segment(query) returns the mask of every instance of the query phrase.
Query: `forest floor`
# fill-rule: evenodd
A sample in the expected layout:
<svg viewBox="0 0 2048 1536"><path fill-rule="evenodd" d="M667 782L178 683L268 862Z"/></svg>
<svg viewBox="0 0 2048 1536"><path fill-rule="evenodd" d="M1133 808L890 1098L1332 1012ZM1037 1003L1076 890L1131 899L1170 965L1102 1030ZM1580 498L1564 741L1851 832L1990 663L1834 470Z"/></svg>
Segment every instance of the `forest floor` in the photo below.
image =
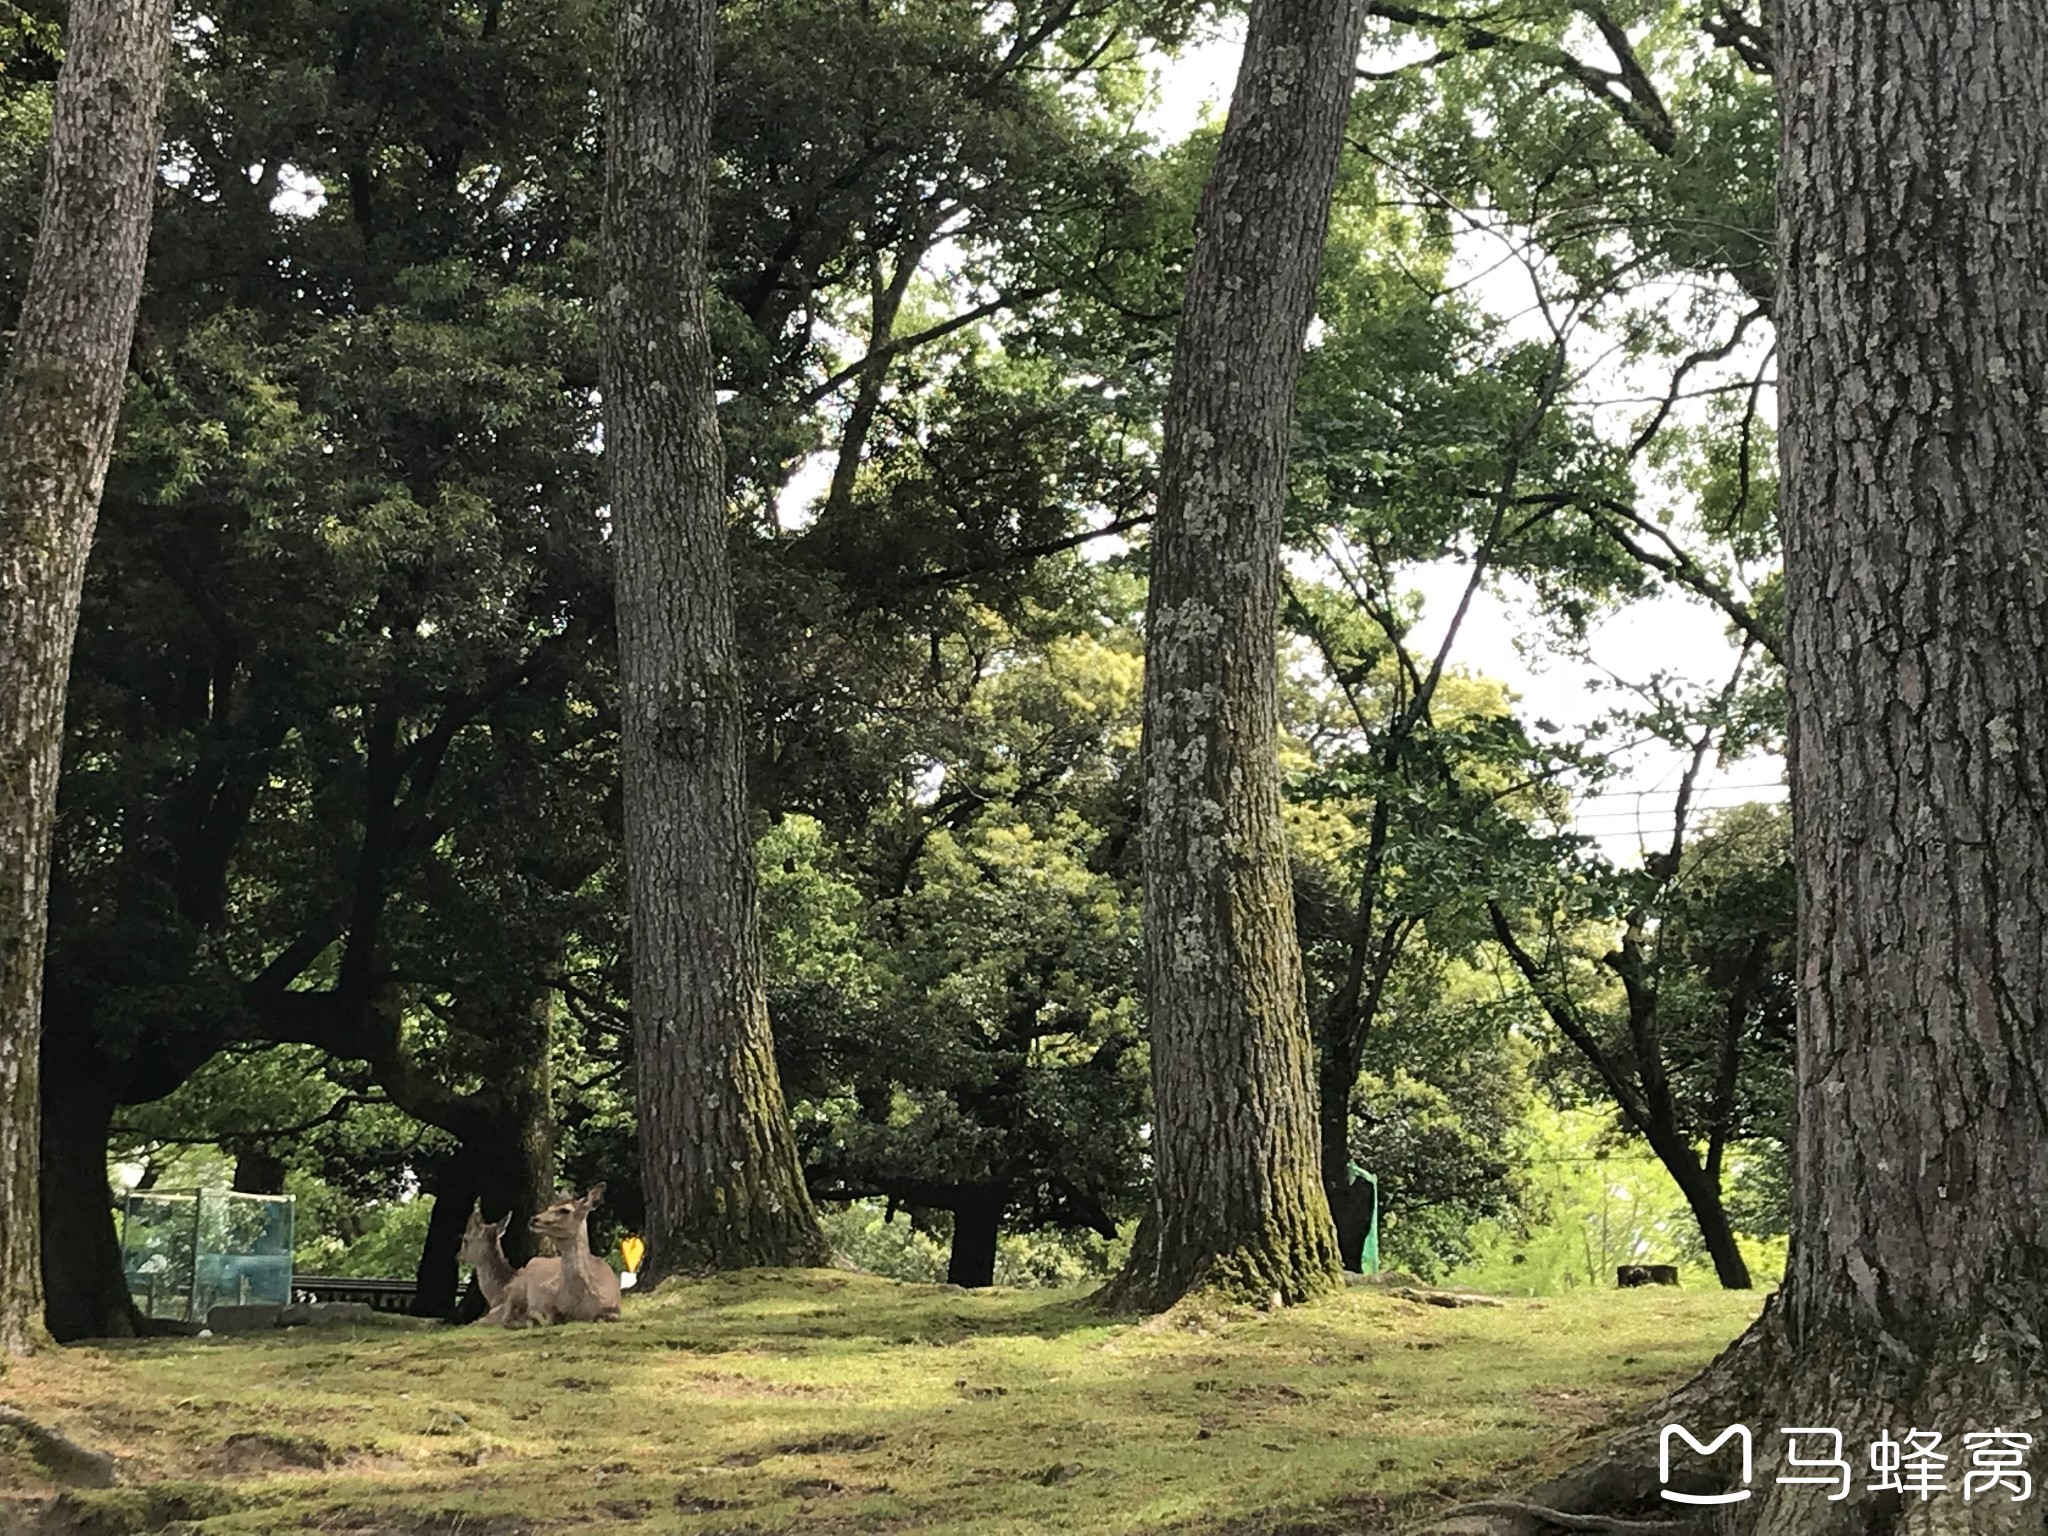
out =
<svg viewBox="0 0 2048 1536"><path fill-rule="evenodd" d="M223 1535L313 1530L355 1536L536 1536L554 1529L690 1536L835 1536L900 1532L1027 1536L1046 1531L1244 1536L1380 1531L1440 1503L1526 1488L1584 1447L1587 1434L1686 1378L1753 1318L1761 1296L1651 1288L1448 1310L1364 1286L1303 1310L1110 1321L1073 1292L956 1290L826 1271L768 1272L669 1286L650 1298L626 1297L625 1321L522 1332L391 1322L56 1350L11 1367L0 1381L0 1401L119 1461L116 1487L56 1493L11 1430L0 1429L0 1532Z"/></svg>

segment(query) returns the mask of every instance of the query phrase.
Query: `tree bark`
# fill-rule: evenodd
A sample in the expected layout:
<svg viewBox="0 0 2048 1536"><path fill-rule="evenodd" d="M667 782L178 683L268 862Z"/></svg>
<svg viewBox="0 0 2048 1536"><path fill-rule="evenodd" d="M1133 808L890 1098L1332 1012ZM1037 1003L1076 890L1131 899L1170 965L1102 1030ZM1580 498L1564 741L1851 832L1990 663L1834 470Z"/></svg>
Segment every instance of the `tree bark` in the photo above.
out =
<svg viewBox="0 0 2048 1536"><path fill-rule="evenodd" d="M0 1353L26 1352L40 1333L41 1294L36 1167L39 1139L38 1039L50 856L66 685L85 567L112 445L145 264L169 39L170 0L73 0L54 100L53 129L36 249L0 393Z"/></svg>
<svg viewBox="0 0 2048 1536"><path fill-rule="evenodd" d="M415 1290L411 1310L414 1315L453 1320L459 1311L463 1278L459 1266L459 1252L468 1217L478 1198L470 1169L473 1161L466 1149L450 1161L436 1181L433 1192L434 1201L415 1274Z"/></svg>
<svg viewBox="0 0 2048 1536"><path fill-rule="evenodd" d="M1851 0L1784 0L1779 54L1783 519L1801 975L1793 1252L1783 1298L1797 1381L1790 1407L1830 1415L1781 1423L1941 1425L1965 1409L1972 1429L2039 1417L2040 1319L2048 1304L2048 950L2048 760L2041 737L2048 706L2048 180L2048 11L2028 0L1866 6ZM1812 1530L1813 1502L1765 1495L1762 1530ZM1950 1500L1941 1529L2004 1529L1998 1504Z"/></svg>
<svg viewBox="0 0 2048 1536"><path fill-rule="evenodd" d="M1720 1179L1705 1172L1689 1147L1684 1150L1689 1169L1674 1165L1675 1158L1662 1158L1680 1186L1700 1232L1702 1241L1716 1272L1717 1279L1724 1289L1749 1290L1754 1282L1738 1246L1727 1214Z"/></svg>
<svg viewBox="0 0 2048 1536"><path fill-rule="evenodd" d="M1229 118L1201 206L1167 405L1146 621L1144 943L1152 1049L1154 1196L1127 1267L1105 1299L1158 1309L1201 1287L1282 1304L1308 1299L1340 1278L1335 1233L1319 1175L1317 1102L1279 799L1276 631L1280 536L1292 411L1354 79L1364 9L1352 0L1260 0L1253 7Z"/></svg>
<svg viewBox="0 0 2048 1536"><path fill-rule="evenodd" d="M108 1176L107 1147L115 1102L113 1094L89 1086L79 1093L52 1096L45 1109L41 1140L40 1202L43 1237L41 1267L47 1331L61 1343L90 1338L135 1336L143 1331L143 1322L127 1285Z"/></svg>
<svg viewBox="0 0 2048 1536"><path fill-rule="evenodd" d="M1841 0L1792 0L1783 9L1784 507L1802 956L1798 1255L1791 1272L1804 1331L1839 1320L1913 1340L1932 1322L2034 1273L2048 1236L2048 1098L2040 1089L2048 1055L2048 786L2040 732L2048 719L2048 436L2048 61L2048 12L2019 0L1871 9Z"/></svg>
<svg viewBox="0 0 2048 1536"><path fill-rule="evenodd" d="M1002 1210L1002 1201L991 1193L982 1198L967 1197L953 1211L953 1230L947 1276L948 1283L968 1288L983 1288L993 1285Z"/></svg>
<svg viewBox="0 0 2048 1536"><path fill-rule="evenodd" d="M706 317L706 240L714 0L622 0L616 15L606 142L604 241L609 268L601 353L621 675L621 754L632 935L635 1080L647 1204L648 1272L823 1262L829 1250L806 1190L773 1055L761 968L745 771L745 713L736 644L725 481Z"/></svg>

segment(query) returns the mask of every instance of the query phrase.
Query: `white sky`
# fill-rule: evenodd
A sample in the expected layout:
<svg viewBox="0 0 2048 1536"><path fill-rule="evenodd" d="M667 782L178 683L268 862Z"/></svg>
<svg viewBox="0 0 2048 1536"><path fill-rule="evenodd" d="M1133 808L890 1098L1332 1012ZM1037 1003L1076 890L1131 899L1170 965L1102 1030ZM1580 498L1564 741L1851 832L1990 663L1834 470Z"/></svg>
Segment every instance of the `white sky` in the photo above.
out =
<svg viewBox="0 0 2048 1536"><path fill-rule="evenodd" d="M1464 622L1452 659L1467 670L1502 680L1520 697L1525 718L1549 720L1568 732L1588 725L1615 706L1618 696L1612 686L1596 692L1596 685L1621 680L1640 683L1662 672L1709 689L1723 684L1737 654L1721 617L1701 601L1673 593L1634 605L1596 626L1588 644L1591 664L1544 646L1528 595L1482 590ZM1641 848L1668 845L1675 791L1687 759L1677 751L1654 747L1621 758L1625 770L1582 806L1577 825L1616 860L1632 860ZM1234 23L1195 43L1177 58L1157 60L1161 89L1146 124L1163 139L1184 136L1209 112L1223 116L1239 60L1242 27ZM1528 315L1534 291L1522 266L1501 260L1502 246L1482 235L1459 239L1455 275L1468 280L1467 296L1497 315ZM1724 767L1710 759L1698 781L1695 804L1710 807L1784 798L1782 760L1759 755ZM1466 569L1447 562L1411 573L1426 606L1414 638L1417 647L1434 650L1465 588ZM1591 374L1603 396L1624 396L1663 386L1608 370ZM1736 366L1754 366L1754 358L1736 357Z"/></svg>

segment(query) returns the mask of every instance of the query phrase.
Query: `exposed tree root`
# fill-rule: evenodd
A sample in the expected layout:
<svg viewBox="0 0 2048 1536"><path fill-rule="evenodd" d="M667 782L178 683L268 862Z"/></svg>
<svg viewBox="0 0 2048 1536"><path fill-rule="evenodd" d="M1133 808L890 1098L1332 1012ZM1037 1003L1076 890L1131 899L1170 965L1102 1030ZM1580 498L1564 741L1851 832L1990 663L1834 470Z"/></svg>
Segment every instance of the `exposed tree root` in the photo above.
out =
<svg viewBox="0 0 2048 1536"><path fill-rule="evenodd" d="M75 1486L110 1487L116 1479L116 1461L111 1455L84 1447L14 1409L0 1404L0 1428L12 1429L22 1436L35 1459L58 1481Z"/></svg>
<svg viewBox="0 0 2048 1536"><path fill-rule="evenodd" d="M2031 1298L1986 1297L1972 1320L1918 1336L1911 1345L1889 1335L1859 1336L1850 1320L1828 1328L1810 1324L1803 1348L1792 1348L1776 1297L1755 1324L1696 1378L1666 1397L1564 1475L1520 1498L1485 1499L1441 1511L1411 1529L1431 1536L1550 1536L1569 1531L1645 1536L1709 1531L1724 1536L2043 1536L2042 1464L2031 1461L2032 1484L1994 1480L1965 1448L1969 1431L2031 1436L2036 1447L2048 1440L2042 1383L2048 1380L2048 1353L2033 1325L2043 1308ZM1749 1429L1753 1455L1743 1501L1709 1506L1674 1506L1664 1493L1723 1494L1742 1478L1731 1466L1735 1446L1707 1461L1689 1451L1673 1456L1668 1484L1661 1478L1660 1439L1666 1425L1682 1425L1700 1444L1737 1425ZM1864 1453L1881 1436L1900 1442L1911 1429L1940 1435L1931 1489L1923 1495L1880 1483ZM1790 1477L1782 1425L1822 1426L1842 1434L1838 1450L1823 1440L1802 1443L1801 1475ZM1812 1472L1838 1454L1847 1474L1839 1494ZM1974 1498L1964 1497L1973 1465L1977 1481Z"/></svg>
<svg viewBox="0 0 2048 1536"><path fill-rule="evenodd" d="M1772 1379L1770 1363L1782 1342L1774 1297L1760 1318L1692 1380L1666 1396L1620 1432L1610 1435L1593 1455L1521 1499L1486 1499L1443 1510L1412 1529L1416 1536L1546 1536L1556 1531L1613 1533L1617 1536L1669 1536L1703 1528L1700 1512L1685 1513L1660 1498L1659 1440L1664 1424L1683 1423L1697 1433L1753 1418Z"/></svg>
<svg viewBox="0 0 2048 1536"><path fill-rule="evenodd" d="M1572 1513L1521 1500L1495 1499L1464 1504L1443 1512L1418 1529L1423 1532L1484 1531L1489 1533L1558 1530L1577 1532L1611 1533L1615 1536L1671 1536L1696 1529L1694 1522L1686 1520L1641 1520L1609 1515Z"/></svg>
<svg viewBox="0 0 2048 1536"><path fill-rule="evenodd" d="M1499 1308L1505 1306L1505 1302L1497 1298L1463 1292L1428 1289L1417 1287L1390 1288L1388 1294L1419 1304L1448 1308L1484 1307Z"/></svg>

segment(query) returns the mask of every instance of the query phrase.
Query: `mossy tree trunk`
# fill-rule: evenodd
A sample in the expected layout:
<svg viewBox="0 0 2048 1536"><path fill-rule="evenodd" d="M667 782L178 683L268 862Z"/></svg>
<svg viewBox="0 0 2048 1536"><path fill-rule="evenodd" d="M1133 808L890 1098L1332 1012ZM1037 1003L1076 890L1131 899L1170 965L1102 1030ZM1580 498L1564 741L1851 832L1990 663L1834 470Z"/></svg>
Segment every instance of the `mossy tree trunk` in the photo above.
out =
<svg viewBox="0 0 2048 1536"><path fill-rule="evenodd" d="M802 1176L772 1049L761 966L745 772L745 709L736 644L725 481L706 314L709 127L713 98L713 0L621 0L615 18L603 231L608 269L601 355L621 674L621 751L632 936L635 1082L647 1206L648 1272L821 1262L829 1252Z"/></svg>
<svg viewBox="0 0 2048 1536"><path fill-rule="evenodd" d="M37 1166L41 1133L38 1073L42 973L47 933L48 874L67 680L86 562L114 437L146 258L169 39L170 0L73 0L67 21L36 247L14 341L0 385L0 1354L27 1351L41 1333L41 1268Z"/></svg>
<svg viewBox="0 0 2048 1536"><path fill-rule="evenodd" d="M1204 1287L1289 1304L1338 1282L1338 1246L1319 1172L1317 1099L1279 803L1276 633L1280 537L1292 412L1354 79L1364 8L1347 0L1260 0L1253 7L1228 123L1201 203L1168 400L1146 622L1144 936L1154 1098L1154 1198L1126 1269L1106 1294L1109 1302L1159 1308Z"/></svg>

